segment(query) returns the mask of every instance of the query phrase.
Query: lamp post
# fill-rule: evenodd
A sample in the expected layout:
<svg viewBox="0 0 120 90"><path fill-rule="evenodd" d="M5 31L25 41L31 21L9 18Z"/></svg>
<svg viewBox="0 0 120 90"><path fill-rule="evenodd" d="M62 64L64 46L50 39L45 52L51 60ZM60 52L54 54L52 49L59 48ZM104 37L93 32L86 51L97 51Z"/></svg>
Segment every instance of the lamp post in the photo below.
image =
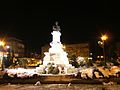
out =
<svg viewBox="0 0 120 90"><path fill-rule="evenodd" d="M103 45L103 54L104 62L106 58L105 55L105 42L108 38L107 35L102 35L101 38Z"/></svg>
<svg viewBox="0 0 120 90"><path fill-rule="evenodd" d="M4 70L4 66L3 62L4 58L4 50L5 42L4 41L0 41L0 46L2 49L2 55L1 66L1 70Z"/></svg>

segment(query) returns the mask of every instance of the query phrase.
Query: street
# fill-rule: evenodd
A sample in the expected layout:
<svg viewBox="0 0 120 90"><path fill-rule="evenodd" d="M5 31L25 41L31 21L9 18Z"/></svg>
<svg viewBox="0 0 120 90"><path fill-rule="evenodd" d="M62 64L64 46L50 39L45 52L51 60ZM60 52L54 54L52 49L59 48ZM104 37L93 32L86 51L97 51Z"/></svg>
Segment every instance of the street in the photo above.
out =
<svg viewBox="0 0 120 90"><path fill-rule="evenodd" d="M33 84L13 84L7 83L9 84L1 84L0 86L0 90L119 90L120 89L120 85L97 85L93 84L95 85L85 84L70 84L72 83L66 84L41 84L37 85Z"/></svg>

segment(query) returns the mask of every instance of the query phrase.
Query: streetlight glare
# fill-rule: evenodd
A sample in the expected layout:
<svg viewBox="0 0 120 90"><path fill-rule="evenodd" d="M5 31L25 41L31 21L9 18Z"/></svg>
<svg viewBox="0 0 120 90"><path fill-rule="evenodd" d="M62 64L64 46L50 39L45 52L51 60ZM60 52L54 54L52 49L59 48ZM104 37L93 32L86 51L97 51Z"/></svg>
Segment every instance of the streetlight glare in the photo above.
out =
<svg viewBox="0 0 120 90"><path fill-rule="evenodd" d="M11 47L7 45L6 48L9 49Z"/></svg>
<svg viewBox="0 0 120 90"><path fill-rule="evenodd" d="M98 42L99 45L103 45L103 42L99 41Z"/></svg>
<svg viewBox="0 0 120 90"><path fill-rule="evenodd" d="M103 46L103 57L106 62L105 58L106 60L105 55L105 40L109 39L108 38L108 36L106 35L102 35L101 37L102 43L99 42L102 46L103 44L102 48Z"/></svg>
<svg viewBox="0 0 120 90"><path fill-rule="evenodd" d="M1 41L0 42L0 46L4 46L5 44L5 42Z"/></svg>
<svg viewBox="0 0 120 90"><path fill-rule="evenodd" d="M0 45L3 49L3 51L1 51L0 52L2 52L2 60L0 60L1 65L0 65L2 72L4 69L4 62L3 64L4 56L4 50L5 42L1 40L0 41Z"/></svg>
<svg viewBox="0 0 120 90"><path fill-rule="evenodd" d="M107 35L103 35L101 38L102 41L104 41L108 39Z"/></svg>

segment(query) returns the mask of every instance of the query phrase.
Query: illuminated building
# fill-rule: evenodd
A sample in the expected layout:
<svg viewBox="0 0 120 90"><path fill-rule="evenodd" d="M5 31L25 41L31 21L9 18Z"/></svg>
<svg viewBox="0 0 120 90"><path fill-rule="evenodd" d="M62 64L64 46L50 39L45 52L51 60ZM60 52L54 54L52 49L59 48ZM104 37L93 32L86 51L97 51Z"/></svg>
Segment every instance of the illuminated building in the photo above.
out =
<svg viewBox="0 0 120 90"><path fill-rule="evenodd" d="M7 49L6 48L7 51L5 52L9 52L13 55L11 56L18 57L24 57L25 49L25 47L22 41L22 40L12 37L6 37L4 41L5 41L5 45ZM2 39L2 38L1 37L1 39Z"/></svg>
<svg viewBox="0 0 120 90"><path fill-rule="evenodd" d="M77 44L67 44L63 45L66 47L64 48L65 50L68 54L68 56L72 56L70 55L75 54L77 56L85 57L89 57L90 51L89 43L81 43ZM41 53L43 58L44 56L44 52L48 51L48 50L50 46L49 45L45 45L41 48Z"/></svg>

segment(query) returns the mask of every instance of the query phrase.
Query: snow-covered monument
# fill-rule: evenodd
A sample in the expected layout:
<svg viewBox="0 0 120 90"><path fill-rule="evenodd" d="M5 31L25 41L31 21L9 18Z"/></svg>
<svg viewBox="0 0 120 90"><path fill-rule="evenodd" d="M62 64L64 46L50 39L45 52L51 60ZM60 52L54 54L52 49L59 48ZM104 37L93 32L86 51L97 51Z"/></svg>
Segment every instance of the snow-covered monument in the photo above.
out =
<svg viewBox="0 0 120 90"><path fill-rule="evenodd" d="M77 69L73 66L70 64L69 65L69 61L67 55L68 55L67 52L66 53L62 44L61 45L60 37L61 35L60 30L61 30L59 25L58 27L58 22L56 22L54 26L53 24L53 30L51 34L52 34L52 42L50 42L50 47L48 51L49 52L44 52L45 55L43 59L43 64L38 67L36 67L36 70L40 73L42 73L45 69L45 72L48 72L49 74L50 67L53 67L58 69L59 70L59 74L66 74L75 73Z"/></svg>
<svg viewBox="0 0 120 90"><path fill-rule="evenodd" d="M50 46L49 51L44 53L45 55L45 57L43 59L43 65L47 65L48 63L52 63L56 65L66 65L64 66L69 65L68 56L67 58L67 53L64 51L63 46L61 43L60 38L61 35L60 30L60 26L58 26L58 22L57 21L53 27L53 32L51 33L52 35L52 42L50 44L51 48Z"/></svg>

